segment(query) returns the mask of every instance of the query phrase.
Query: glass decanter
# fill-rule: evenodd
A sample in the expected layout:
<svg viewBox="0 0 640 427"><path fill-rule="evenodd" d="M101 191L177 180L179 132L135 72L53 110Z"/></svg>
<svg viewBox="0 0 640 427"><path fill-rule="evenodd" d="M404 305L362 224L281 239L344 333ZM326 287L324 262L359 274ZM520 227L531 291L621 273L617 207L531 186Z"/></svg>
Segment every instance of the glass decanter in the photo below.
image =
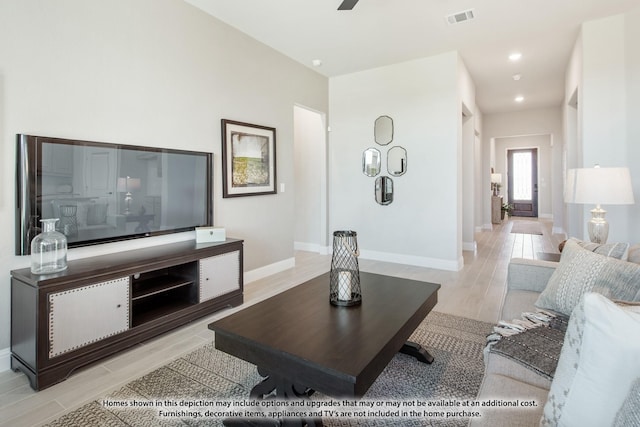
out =
<svg viewBox="0 0 640 427"><path fill-rule="evenodd" d="M34 237L31 243L31 272L35 274L47 274L62 271L67 268L67 240L66 236L55 229L55 225L58 220L57 218L41 219L43 232Z"/></svg>

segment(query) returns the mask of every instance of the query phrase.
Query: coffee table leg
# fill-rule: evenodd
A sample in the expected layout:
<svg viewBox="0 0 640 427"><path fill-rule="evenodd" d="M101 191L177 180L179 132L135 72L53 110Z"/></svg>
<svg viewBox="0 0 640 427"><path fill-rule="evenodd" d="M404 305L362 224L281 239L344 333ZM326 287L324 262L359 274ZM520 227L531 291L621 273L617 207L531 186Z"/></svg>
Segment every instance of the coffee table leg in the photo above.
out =
<svg viewBox="0 0 640 427"><path fill-rule="evenodd" d="M263 399L275 393L275 397L279 399L302 399L310 397L315 391L312 389L292 383L285 378L265 371L261 368L258 368L258 372L264 379L253 388L250 393L250 397L253 399Z"/></svg>
<svg viewBox="0 0 640 427"><path fill-rule="evenodd" d="M407 341L400 350L401 353L409 355L415 357L419 361L429 364L433 363L434 357L425 349L420 345L416 343L411 341Z"/></svg>
<svg viewBox="0 0 640 427"><path fill-rule="evenodd" d="M253 387L250 393L250 398L261 400L268 398L274 398L288 400L308 399L315 391L313 389L295 384L283 377L268 372L258 367L258 372L264 379L259 383ZM228 419L223 421L223 424L228 427L242 426L249 427L257 426L264 427L268 426L291 427L321 427L323 424L320 418L299 419L295 418L271 419L267 418L263 419L253 418L255 419Z"/></svg>

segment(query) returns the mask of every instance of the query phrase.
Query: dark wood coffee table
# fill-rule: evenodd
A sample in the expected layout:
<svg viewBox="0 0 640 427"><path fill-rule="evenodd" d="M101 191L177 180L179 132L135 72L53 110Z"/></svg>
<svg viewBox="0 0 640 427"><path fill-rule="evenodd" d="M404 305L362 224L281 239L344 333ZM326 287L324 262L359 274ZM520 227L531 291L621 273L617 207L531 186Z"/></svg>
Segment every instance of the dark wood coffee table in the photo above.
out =
<svg viewBox="0 0 640 427"><path fill-rule="evenodd" d="M437 292L441 285L431 283L361 272L362 305L340 308L329 303L329 272L210 324L209 329L215 331L215 348L256 365L264 380L252 389L251 398L262 398L274 392L278 398L296 398L308 396L315 390L334 397L359 397L363 395L399 350L414 355L421 361L429 363L434 359L425 350L406 340L437 303Z"/></svg>

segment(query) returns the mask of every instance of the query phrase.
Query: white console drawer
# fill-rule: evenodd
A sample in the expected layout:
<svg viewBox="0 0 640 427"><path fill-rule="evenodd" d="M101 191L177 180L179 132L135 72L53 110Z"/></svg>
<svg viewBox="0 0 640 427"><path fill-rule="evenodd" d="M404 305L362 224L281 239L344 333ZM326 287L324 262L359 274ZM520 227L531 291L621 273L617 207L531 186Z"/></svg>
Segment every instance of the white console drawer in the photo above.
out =
<svg viewBox="0 0 640 427"><path fill-rule="evenodd" d="M129 330L129 277L122 278L51 294L48 295L49 317L49 358L55 357L124 331Z"/></svg>
<svg viewBox="0 0 640 427"><path fill-rule="evenodd" d="M199 301L203 302L214 298L240 289L240 251L235 251L199 260Z"/></svg>

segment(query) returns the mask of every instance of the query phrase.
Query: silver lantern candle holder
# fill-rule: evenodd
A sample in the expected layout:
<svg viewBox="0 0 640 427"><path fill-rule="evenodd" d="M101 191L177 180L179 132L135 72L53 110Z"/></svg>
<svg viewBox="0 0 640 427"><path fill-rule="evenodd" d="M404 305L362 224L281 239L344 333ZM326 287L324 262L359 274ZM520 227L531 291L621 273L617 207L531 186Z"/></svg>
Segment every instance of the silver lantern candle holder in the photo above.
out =
<svg viewBox="0 0 640 427"><path fill-rule="evenodd" d="M362 299L360 281L358 261L359 251L357 241L357 233L354 231L335 231L333 234L333 250L330 275L330 304L338 306L351 306L360 304Z"/></svg>

